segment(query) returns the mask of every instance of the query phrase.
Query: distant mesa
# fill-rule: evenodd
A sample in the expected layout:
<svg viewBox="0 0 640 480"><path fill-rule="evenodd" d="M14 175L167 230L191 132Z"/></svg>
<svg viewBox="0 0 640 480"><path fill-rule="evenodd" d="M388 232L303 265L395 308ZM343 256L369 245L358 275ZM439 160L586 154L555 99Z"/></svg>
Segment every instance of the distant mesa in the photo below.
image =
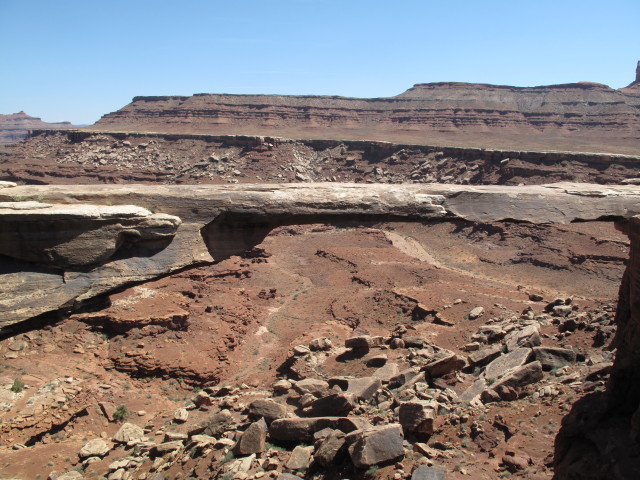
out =
<svg viewBox="0 0 640 480"><path fill-rule="evenodd" d="M173 96L135 97L131 103L117 111L104 116L88 130L171 133L176 134L251 135L304 139L373 140L403 143L510 149L553 150L636 154L640 149L640 66L636 73L636 81L626 88L617 90L601 84L588 82L532 87L526 87L450 82L419 84L396 96L383 98L351 98L334 96L197 94L192 96Z"/></svg>
<svg viewBox="0 0 640 480"><path fill-rule="evenodd" d="M30 130L41 129L65 129L77 127L68 122L60 122L50 123L42 121L40 118L31 116L22 111L12 114L0 114L0 145L5 145L18 142L27 136Z"/></svg>

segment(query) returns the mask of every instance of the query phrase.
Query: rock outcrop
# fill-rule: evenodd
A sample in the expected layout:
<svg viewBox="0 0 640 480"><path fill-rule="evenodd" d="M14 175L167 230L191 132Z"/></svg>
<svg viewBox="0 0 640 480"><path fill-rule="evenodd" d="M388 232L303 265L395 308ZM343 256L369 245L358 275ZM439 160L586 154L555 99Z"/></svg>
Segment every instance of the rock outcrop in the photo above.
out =
<svg viewBox="0 0 640 480"><path fill-rule="evenodd" d="M105 131L127 131L286 136L292 138L330 138L380 140L413 143L422 143L426 140L435 144L494 147L543 148L558 150L619 152L625 147L637 150L640 140L640 95L632 89L614 90L604 85L586 82L525 88L480 84L447 82L416 85L405 92L394 97L365 99L315 96L250 95L201 94L182 96L135 97L130 104L117 111L104 116L89 129Z"/></svg>
<svg viewBox="0 0 640 480"><path fill-rule="evenodd" d="M629 262L621 285L616 316L617 331L612 345L617 351L606 391L585 396L576 403L569 414L563 420L563 426L556 438L555 449L555 460L556 478L617 479L632 478L638 471L637 453L640 448L640 216L624 221L616 225L629 236L631 242Z"/></svg>
<svg viewBox="0 0 640 480"><path fill-rule="evenodd" d="M123 212L122 207L80 207L92 221L76 220L68 236L62 228L57 239L46 231L56 232L56 226L47 225L41 204L25 204L32 209L16 210L15 203L0 216L0 240L6 260L2 264L1 279L5 287L0 295L0 318L4 326L47 312L74 305L122 286L155 278L191 265L217 261L239 254L260 243L273 228L283 225L345 221L367 222L397 220L414 221L463 219L474 222L510 221L538 223L562 223L616 218L623 219L640 213L640 196L637 187L560 184L527 187L427 185L412 185L290 184L213 187L175 186L31 186L3 188L0 201L13 202L33 197L60 206L50 207L68 220L71 210L62 204L86 203L96 205L145 205L159 213L152 215L144 209L123 210L141 216L132 224L125 218L95 228L101 212ZM126 242L129 248L117 249ZM10 246L20 241L20 248ZM37 253L23 254L30 249Z"/></svg>

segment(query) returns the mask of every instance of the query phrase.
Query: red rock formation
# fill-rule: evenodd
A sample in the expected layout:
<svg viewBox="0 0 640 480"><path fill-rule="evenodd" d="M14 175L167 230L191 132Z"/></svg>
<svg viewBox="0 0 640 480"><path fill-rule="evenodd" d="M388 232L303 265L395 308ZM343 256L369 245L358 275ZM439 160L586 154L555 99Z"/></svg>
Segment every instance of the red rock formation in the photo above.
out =
<svg viewBox="0 0 640 480"><path fill-rule="evenodd" d="M21 111L21 112L6 115L0 114L0 145L15 143L25 138L30 130L41 129L62 129L75 127L69 122L59 122L53 123L43 122L40 118L32 117Z"/></svg>
<svg viewBox="0 0 640 480"><path fill-rule="evenodd" d="M633 154L640 146L640 92L633 88L615 90L603 85L584 82L580 83L526 88L478 84L452 83L419 84L395 97L366 99L320 96L198 94L191 96L135 97L131 103L118 111L104 116L91 128L106 131L267 135L294 138L366 139L425 144L454 144L459 146L510 147L550 150L591 151Z"/></svg>

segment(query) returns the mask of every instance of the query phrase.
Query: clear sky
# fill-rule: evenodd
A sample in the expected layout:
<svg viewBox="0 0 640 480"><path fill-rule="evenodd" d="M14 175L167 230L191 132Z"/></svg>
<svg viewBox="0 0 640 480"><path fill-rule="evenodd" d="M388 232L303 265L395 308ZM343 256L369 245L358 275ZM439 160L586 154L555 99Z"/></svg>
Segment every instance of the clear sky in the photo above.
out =
<svg viewBox="0 0 640 480"><path fill-rule="evenodd" d="M0 0L0 113L26 112L50 122L67 120L77 124L92 124L102 115L123 107L136 95L190 95L194 93L263 93L337 95L359 97L380 97L397 95L416 83L455 81L529 86L582 81L600 82L619 89L634 80L636 63L640 58L640 0L201 0Z"/></svg>

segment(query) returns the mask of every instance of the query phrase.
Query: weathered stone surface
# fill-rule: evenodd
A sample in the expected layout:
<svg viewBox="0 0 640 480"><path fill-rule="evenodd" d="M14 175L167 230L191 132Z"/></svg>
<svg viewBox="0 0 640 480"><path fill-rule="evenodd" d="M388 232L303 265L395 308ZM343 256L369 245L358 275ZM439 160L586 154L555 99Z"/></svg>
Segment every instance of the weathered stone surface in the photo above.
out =
<svg viewBox="0 0 640 480"><path fill-rule="evenodd" d="M359 336L351 337L345 340L345 347L353 349L365 349L374 347L382 344L382 337L376 336L363 335Z"/></svg>
<svg viewBox="0 0 640 480"><path fill-rule="evenodd" d="M381 355L376 355L367 359L366 360L365 362L368 367L380 367L384 366L387 362L388 358L386 354L379 354Z"/></svg>
<svg viewBox="0 0 640 480"><path fill-rule="evenodd" d="M405 433L416 433L428 435L433 434L434 428L434 421L437 414L437 405L431 402L414 400L415 401L404 402L400 404L398 416L399 421Z"/></svg>
<svg viewBox="0 0 640 480"><path fill-rule="evenodd" d="M163 456L169 453L174 451L179 450L184 446L182 440L173 440L175 441L164 442L157 445L152 448L152 454L156 456Z"/></svg>
<svg viewBox="0 0 640 480"><path fill-rule="evenodd" d="M533 362L511 370L504 375L492 386L497 392L500 387L510 387L516 389L539 381L543 379L542 365L538 360Z"/></svg>
<svg viewBox="0 0 640 480"><path fill-rule="evenodd" d="M258 421L253 423L243 432L241 437L235 447L234 452L240 455L248 455L265 451L266 440L268 429L267 425L263 418Z"/></svg>
<svg viewBox="0 0 640 480"><path fill-rule="evenodd" d="M97 438L93 439L86 443L78 453L78 456L82 459L94 456L101 457L107 455L111 448L103 439Z"/></svg>
<svg viewBox="0 0 640 480"><path fill-rule="evenodd" d="M574 350L570 349L551 347L536 347L532 349L532 358L540 362L542 366L543 370L547 371L562 367L576 362L577 355Z"/></svg>
<svg viewBox="0 0 640 480"><path fill-rule="evenodd" d="M277 477L278 479L279 480L303 480L302 478L293 474L287 473L282 473Z"/></svg>
<svg viewBox="0 0 640 480"><path fill-rule="evenodd" d="M27 204L30 208L25 210L23 202L0 202L0 220L2 227L0 234L0 254L16 259L62 268L91 265L108 260L123 244L167 239L171 240L182 221L178 217L162 214L152 214L149 210L132 205L112 206L88 205L73 205Z"/></svg>
<svg viewBox="0 0 640 480"><path fill-rule="evenodd" d="M313 351L326 351L330 350L333 346L332 342L329 338L325 337L321 337L313 340L309 343L309 349Z"/></svg>
<svg viewBox="0 0 640 480"><path fill-rule="evenodd" d="M189 431L191 435L200 433L211 436L216 437L222 434L233 421L233 415L227 410L223 410L212 415L204 422Z"/></svg>
<svg viewBox="0 0 640 480"><path fill-rule="evenodd" d="M425 465L423 465L414 470L410 480L446 480L446 470L441 467L432 467Z"/></svg>
<svg viewBox="0 0 640 480"><path fill-rule="evenodd" d="M308 378L297 382L293 385L293 389L302 395L307 394L311 394L315 396L319 397L327 393L330 385L325 381L320 379L312 378Z"/></svg>
<svg viewBox="0 0 640 480"><path fill-rule="evenodd" d="M379 368L373 372L373 377L379 379L383 383L387 383L394 377L399 374L399 367L397 363L390 362Z"/></svg>
<svg viewBox="0 0 640 480"><path fill-rule="evenodd" d="M314 446L296 446L292 452L286 464L286 467L291 470L306 470L309 466L311 462L314 449Z"/></svg>
<svg viewBox="0 0 640 480"><path fill-rule="evenodd" d="M322 441L314 455L314 460L320 465L326 467L332 465L339 455L345 444L345 435L342 431L336 430L332 430Z"/></svg>
<svg viewBox="0 0 640 480"><path fill-rule="evenodd" d="M482 307L475 307L469 312L468 317L470 320L474 320L480 317L484 314L484 308Z"/></svg>
<svg viewBox="0 0 640 480"><path fill-rule="evenodd" d="M500 345L495 345L484 349L478 350L468 355L468 359L469 363L473 366L483 366L489 363L494 360L501 355L502 349Z"/></svg>
<svg viewBox="0 0 640 480"><path fill-rule="evenodd" d="M531 348L519 348L509 353L501 356L500 356L489 364L483 373L483 377L490 380L494 380L502 376L511 369L517 368L525 364L531 353Z"/></svg>
<svg viewBox="0 0 640 480"><path fill-rule="evenodd" d="M83 480L84 476L80 473L76 471L72 470L73 471L66 472L56 477L56 480Z"/></svg>
<svg viewBox="0 0 640 480"><path fill-rule="evenodd" d="M336 429L346 433L366 427L368 423L367 421L358 417L318 417L314 418L292 418L280 419L273 421L269 428L269 434L271 438L281 441L302 442L311 442L313 438L314 433L326 428Z"/></svg>
<svg viewBox="0 0 640 480"><path fill-rule="evenodd" d="M348 393L335 393L318 399L311 403L310 408L309 415L316 416L338 416L346 414L352 410L357 406L357 403L355 395Z"/></svg>
<svg viewBox="0 0 640 480"><path fill-rule="evenodd" d="M452 352L446 352L438 353L437 356L422 368L430 377L434 378L449 374L461 370L466 364L465 359Z"/></svg>
<svg viewBox="0 0 640 480"><path fill-rule="evenodd" d="M404 455L403 442L403 434L402 427L397 424L391 424L378 427L372 427L368 429L352 433L347 439L349 452L354 465L358 468L367 468L373 465L399 458Z"/></svg>
<svg viewBox="0 0 640 480"><path fill-rule="evenodd" d="M127 443L131 441L139 440L144 437L144 432L142 428L133 424L129 423L124 423L116 433L113 438L114 441L121 443Z"/></svg>
<svg viewBox="0 0 640 480"><path fill-rule="evenodd" d="M189 411L185 408L180 408L174 411L174 421L181 423L182 423L186 422L189 416Z"/></svg>
<svg viewBox="0 0 640 480"><path fill-rule="evenodd" d="M335 384L347 393L354 395L357 400L362 400L366 401L370 400L377 391L381 388L382 384L380 379L373 377L361 377L357 378L347 377L334 377L329 380L329 386L333 387Z"/></svg>
<svg viewBox="0 0 640 480"><path fill-rule="evenodd" d="M516 330L508 334L505 338L505 342L507 351L513 351L520 347L527 347L529 348L537 346L541 344L541 340L539 332L540 328L539 324L532 324L518 330Z"/></svg>
<svg viewBox="0 0 640 480"><path fill-rule="evenodd" d="M258 419L263 417L268 425L274 420L286 417L287 413L287 409L286 406L271 399L256 399L249 406L249 413L250 417Z"/></svg>

